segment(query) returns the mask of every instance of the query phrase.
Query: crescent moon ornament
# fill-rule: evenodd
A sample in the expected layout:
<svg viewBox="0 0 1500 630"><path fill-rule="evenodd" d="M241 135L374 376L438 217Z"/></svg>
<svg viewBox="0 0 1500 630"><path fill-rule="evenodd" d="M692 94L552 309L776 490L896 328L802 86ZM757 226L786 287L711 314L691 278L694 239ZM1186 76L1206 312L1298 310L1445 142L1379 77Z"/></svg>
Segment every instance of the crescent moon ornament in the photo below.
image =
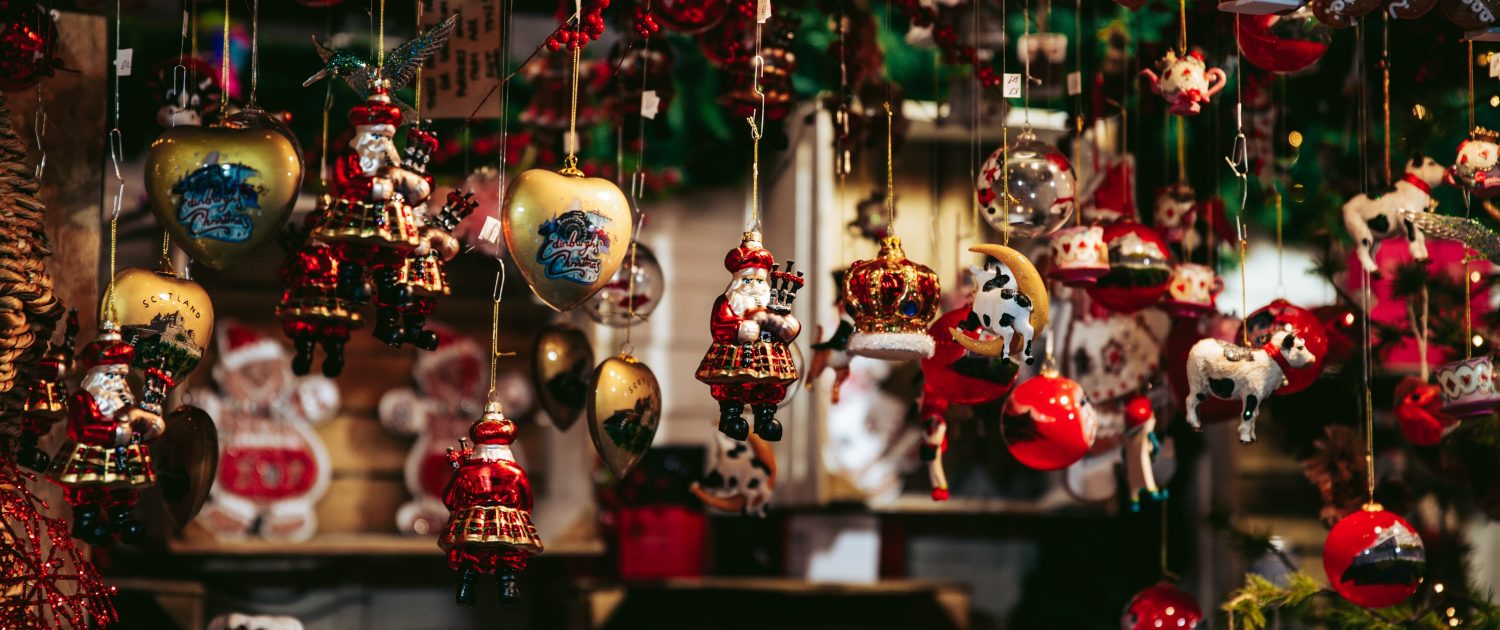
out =
<svg viewBox="0 0 1500 630"><path fill-rule="evenodd" d="M1050 314L1050 302L1044 280L1032 263L1017 250L998 244L982 244L968 248L972 252L985 255L997 261L982 267L972 267L976 289L971 316L986 330L994 335L993 339L983 340L972 338L955 327L949 330L955 341L966 349L982 356L995 357L1021 355L1028 364L1035 363L1031 341L1047 327Z"/></svg>

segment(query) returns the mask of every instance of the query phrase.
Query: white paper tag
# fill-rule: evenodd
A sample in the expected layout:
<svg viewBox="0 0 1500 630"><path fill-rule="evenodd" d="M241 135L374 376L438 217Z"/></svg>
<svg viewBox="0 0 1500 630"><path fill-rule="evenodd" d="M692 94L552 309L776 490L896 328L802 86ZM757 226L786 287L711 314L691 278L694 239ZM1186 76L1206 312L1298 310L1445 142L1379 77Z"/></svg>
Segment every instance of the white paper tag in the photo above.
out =
<svg viewBox="0 0 1500 630"><path fill-rule="evenodd" d="M1080 72L1075 71L1068 73L1066 81L1067 94L1070 96L1075 96L1082 93L1081 76Z"/></svg>
<svg viewBox="0 0 1500 630"><path fill-rule="evenodd" d="M1489 77L1494 78L1500 78L1500 54L1495 53L1491 53L1489 57L1488 72Z"/></svg>
<svg viewBox="0 0 1500 630"><path fill-rule="evenodd" d="M770 0L757 0L756 19L757 22L763 24L767 22L771 16L772 12L772 8Z"/></svg>
<svg viewBox="0 0 1500 630"><path fill-rule="evenodd" d="M131 75L133 63L133 49L118 49L115 63L117 75L122 77Z"/></svg>
<svg viewBox="0 0 1500 630"><path fill-rule="evenodd" d="M655 90L647 90L642 93L640 107L641 117L654 120L658 113L660 104L660 99Z"/></svg>
<svg viewBox="0 0 1500 630"><path fill-rule="evenodd" d="M1008 98L1022 98L1022 75L1018 73L1005 73L1003 79L1003 97Z"/></svg>
<svg viewBox="0 0 1500 630"><path fill-rule="evenodd" d="M478 236L480 240L493 244L498 244L501 234L502 222L493 217L486 217Z"/></svg>

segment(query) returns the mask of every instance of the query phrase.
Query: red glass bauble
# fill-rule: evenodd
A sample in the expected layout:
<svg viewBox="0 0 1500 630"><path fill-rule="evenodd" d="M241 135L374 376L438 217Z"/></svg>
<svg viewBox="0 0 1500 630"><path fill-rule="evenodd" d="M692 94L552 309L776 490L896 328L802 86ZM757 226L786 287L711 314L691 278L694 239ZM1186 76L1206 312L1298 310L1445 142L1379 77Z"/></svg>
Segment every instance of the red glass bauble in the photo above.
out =
<svg viewBox="0 0 1500 630"><path fill-rule="evenodd" d="M1141 591L1135 595L1126 606L1121 622L1122 630L1196 629L1204 618L1202 610L1192 595L1172 584L1164 581Z"/></svg>
<svg viewBox="0 0 1500 630"><path fill-rule="evenodd" d="M1323 552L1325 569L1329 582L1337 592L1350 602L1369 608L1383 608L1400 603L1416 592L1423 579L1425 567L1425 551L1421 538L1407 521L1377 505L1368 506L1340 520L1329 533Z"/></svg>
<svg viewBox="0 0 1500 630"><path fill-rule="evenodd" d="M1304 7L1288 15L1242 15L1237 20L1237 37L1245 60L1257 67L1275 73L1292 73L1306 68L1320 59L1327 50L1332 39L1332 29L1318 21L1309 8Z"/></svg>
<svg viewBox="0 0 1500 630"><path fill-rule="evenodd" d="M1329 340L1327 332L1319 318L1310 310L1294 305L1283 299L1278 299L1250 314L1245 323L1251 347L1259 347L1268 342L1275 331L1284 329L1294 332L1298 338L1304 340L1307 348L1315 358L1302 368L1290 368L1286 373L1287 384L1276 390L1278 394L1289 394L1305 390L1320 376L1329 351Z"/></svg>
<svg viewBox="0 0 1500 630"><path fill-rule="evenodd" d="M971 306L962 306L938 317L927 331L936 344L933 356L921 360L920 364L926 385L950 403L962 405L975 405L997 400L1012 389L1020 366L1008 359L984 357L969 352L953 340L949 330L955 328L964 329L963 322L969 317ZM981 339L981 333L964 330L965 334L974 339Z"/></svg>
<svg viewBox="0 0 1500 630"><path fill-rule="evenodd" d="M1087 454L1094 441L1097 423L1095 411L1083 389L1077 382L1050 371L1045 372L1018 385L1006 403L1001 422L1002 436L1011 454L1024 465L1039 470L1060 470L1076 462Z"/></svg>
<svg viewBox="0 0 1500 630"><path fill-rule="evenodd" d="M666 27L683 33L694 34L703 32L713 27L723 20L731 8L728 0L658 0L650 4L651 11Z"/></svg>
<svg viewBox="0 0 1500 630"><path fill-rule="evenodd" d="M17 90L31 86L43 78L51 76L56 68L57 39L55 21L47 10L36 3L11 0L0 0L0 90Z"/></svg>
<svg viewBox="0 0 1500 630"><path fill-rule="evenodd" d="M1110 271L1086 290L1096 304L1110 311L1129 313L1143 309L1158 302L1168 290L1171 274L1171 264L1167 242L1155 231L1134 221L1122 221L1104 227L1104 237L1109 255Z"/></svg>

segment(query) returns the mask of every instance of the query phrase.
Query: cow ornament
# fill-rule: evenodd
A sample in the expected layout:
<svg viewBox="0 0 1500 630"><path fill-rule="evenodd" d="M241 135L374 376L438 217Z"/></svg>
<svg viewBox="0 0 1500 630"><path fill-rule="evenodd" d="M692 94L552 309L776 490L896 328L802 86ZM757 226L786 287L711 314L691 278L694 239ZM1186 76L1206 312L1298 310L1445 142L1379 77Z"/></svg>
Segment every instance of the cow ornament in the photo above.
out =
<svg viewBox="0 0 1500 630"><path fill-rule="evenodd" d="M776 460L771 444L753 433L743 443L718 433L715 438L717 446L717 456L712 468L704 478L690 486L690 491L707 506L719 511L764 517L766 507L773 495L776 477Z"/></svg>
<svg viewBox="0 0 1500 630"><path fill-rule="evenodd" d="M1239 429L1241 443L1250 444L1256 440L1254 426L1261 403L1282 385L1290 368L1300 368L1313 362L1315 358L1304 341L1288 330L1275 332L1262 348L1253 349L1213 339L1200 340L1192 348L1188 355L1187 371L1190 390L1186 402L1188 424L1196 430L1201 430L1197 406L1211 396L1222 399L1238 399L1243 401L1242 417Z"/></svg>
<svg viewBox="0 0 1500 630"><path fill-rule="evenodd" d="M1403 210L1422 212L1428 210L1431 199L1431 188L1442 183L1448 170L1430 157L1415 155L1407 164L1403 178L1395 183L1394 190L1372 197L1364 193L1354 197L1343 206L1343 217L1347 231L1356 244L1355 253L1365 271L1378 274L1378 267L1374 260L1374 252L1380 241L1400 236L1407 240L1412 257L1419 261L1427 260L1428 255L1423 232L1401 215Z"/></svg>
<svg viewBox="0 0 1500 630"><path fill-rule="evenodd" d="M976 288L969 324L974 324L993 335L993 339L979 340L967 335L957 328L949 329L955 341L971 352L988 357L1022 356L1027 364L1035 363L1033 338L1047 328L1049 313L1049 300L1044 281L1032 263L1016 250L1000 245L984 244L971 247L970 251L988 256L995 260L983 267L971 266Z"/></svg>

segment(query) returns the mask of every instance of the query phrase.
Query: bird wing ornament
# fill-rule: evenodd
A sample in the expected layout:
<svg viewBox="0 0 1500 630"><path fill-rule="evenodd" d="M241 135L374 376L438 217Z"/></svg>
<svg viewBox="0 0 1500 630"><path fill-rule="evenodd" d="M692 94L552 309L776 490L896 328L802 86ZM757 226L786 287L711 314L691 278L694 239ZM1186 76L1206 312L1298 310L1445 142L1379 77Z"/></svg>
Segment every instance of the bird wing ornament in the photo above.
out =
<svg viewBox="0 0 1500 630"><path fill-rule="evenodd" d="M1492 262L1500 264L1500 236L1475 220L1455 216L1441 215L1428 211L1403 210L1403 217L1425 233L1440 238L1457 241L1475 250Z"/></svg>
<svg viewBox="0 0 1500 630"><path fill-rule="evenodd" d="M415 78L419 67L446 45L458 23L459 16L455 14L435 25L385 55L383 64L378 68L374 68L374 64L354 53L334 49L314 37L313 44L319 56L324 61L324 67L303 82L303 87L308 87L320 80L332 76L342 78L360 98L367 96L376 79L384 79L392 91L405 87ZM415 115L410 106L393 98L393 102L399 106L408 120L413 119Z"/></svg>

